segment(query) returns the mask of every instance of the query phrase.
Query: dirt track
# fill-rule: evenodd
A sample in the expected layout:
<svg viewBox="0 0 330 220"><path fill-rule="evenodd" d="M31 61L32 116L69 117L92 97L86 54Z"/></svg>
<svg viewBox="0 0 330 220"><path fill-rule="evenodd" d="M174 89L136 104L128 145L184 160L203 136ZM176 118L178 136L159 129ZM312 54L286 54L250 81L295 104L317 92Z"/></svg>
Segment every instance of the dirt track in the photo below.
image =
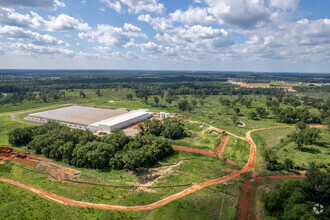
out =
<svg viewBox="0 0 330 220"><path fill-rule="evenodd" d="M7 98L8 95L6 93L2 93L3 95L2 99L1 97L0 100L1 101Z"/></svg>
<svg viewBox="0 0 330 220"><path fill-rule="evenodd" d="M219 153L218 156L218 158L222 159L222 155L227 144L230 138L229 134L228 137L227 135L223 143Z"/></svg>
<svg viewBox="0 0 330 220"><path fill-rule="evenodd" d="M130 211L149 210L154 209L160 207L185 196L203 188L211 185L218 184L235 177L248 171L253 168L256 158L256 146L251 138L250 133L256 131L266 129L272 129L270 128L263 128L252 130L247 132L245 138L239 137L242 139L244 139L250 143L250 149L249 158L248 162L243 169L234 171L231 173L223 177L211 180L195 185L184 190L178 193L165 198L148 205L134 206L118 206L114 205L98 204L86 202L78 201L68 198L56 195L30 185L6 178L0 177L0 180L23 188L28 190L44 198L63 204L73 206L87 207L101 209L115 210ZM275 128L280 128L278 127L272 127Z"/></svg>

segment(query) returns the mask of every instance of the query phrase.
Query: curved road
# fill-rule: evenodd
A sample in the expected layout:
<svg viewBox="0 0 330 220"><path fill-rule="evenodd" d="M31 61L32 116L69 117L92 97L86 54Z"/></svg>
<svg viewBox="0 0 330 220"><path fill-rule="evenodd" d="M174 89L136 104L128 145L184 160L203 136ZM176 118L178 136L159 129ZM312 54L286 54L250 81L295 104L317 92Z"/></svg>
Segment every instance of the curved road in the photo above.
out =
<svg viewBox="0 0 330 220"><path fill-rule="evenodd" d="M235 177L248 171L253 168L256 160L256 146L251 137L251 133L255 131L260 131L260 130L277 128L290 127L288 126L281 127L273 127L256 129L248 131L245 138L239 137L250 143L250 150L248 163L241 170L237 170L223 177L211 180L195 185L184 190L176 194L170 196L163 199L147 205L135 206L121 206L115 205L99 204L87 202L78 201L51 193L27 184L15 180L7 179L9 178L0 177L0 180L23 188L28 190L42 197L50 200L56 202L67 205L73 206L86 207L111 210L130 211L151 210L160 207L180 198L197 191L203 188L211 185L218 184ZM316 127L324 127L322 126L313 126Z"/></svg>
<svg viewBox="0 0 330 220"><path fill-rule="evenodd" d="M5 93L0 93L4 95L1 99L0 97L0 102L5 99L6 99L8 95Z"/></svg>

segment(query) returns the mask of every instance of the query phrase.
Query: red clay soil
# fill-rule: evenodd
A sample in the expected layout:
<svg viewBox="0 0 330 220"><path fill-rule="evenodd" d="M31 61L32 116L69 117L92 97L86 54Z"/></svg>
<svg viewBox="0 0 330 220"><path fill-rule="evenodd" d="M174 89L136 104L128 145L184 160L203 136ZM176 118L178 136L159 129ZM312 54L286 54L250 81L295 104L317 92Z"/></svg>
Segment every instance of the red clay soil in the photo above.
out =
<svg viewBox="0 0 330 220"><path fill-rule="evenodd" d="M219 145L217 145L213 151L215 155L217 154L223 143L226 137L226 135L223 135L221 138Z"/></svg>
<svg viewBox="0 0 330 220"><path fill-rule="evenodd" d="M47 173L54 178L60 180L72 180L80 177L80 171L62 166L60 165L48 162L42 162L38 164L35 169L42 172Z"/></svg>
<svg viewBox="0 0 330 220"><path fill-rule="evenodd" d="M251 186L251 182L245 177L244 178L245 180L243 184L242 185L241 190L241 194L238 205L239 211L240 209L239 215L237 219L240 220L248 219L248 209L249 205L248 196L248 190Z"/></svg>
<svg viewBox="0 0 330 220"><path fill-rule="evenodd" d="M218 155L218 158L221 159L222 159L222 155L228 142L230 138L229 134L227 137L226 135L226 139L225 139L221 149ZM234 161L235 165L236 165L236 164Z"/></svg>
<svg viewBox="0 0 330 220"><path fill-rule="evenodd" d="M35 162L30 161L22 159L18 157L10 156L12 157L8 157L7 160L15 161L24 165L31 166L33 167L37 165Z"/></svg>
<svg viewBox="0 0 330 220"><path fill-rule="evenodd" d="M225 162L233 165L237 165L236 162L233 161L229 159L226 159Z"/></svg>
<svg viewBox="0 0 330 220"><path fill-rule="evenodd" d="M214 154L213 152L201 150L189 148L180 146L172 146L173 149L184 151L190 152L197 153L209 156L213 156Z"/></svg>
<svg viewBox="0 0 330 220"><path fill-rule="evenodd" d="M178 193L165 198L148 205L134 206L118 206L114 205L98 204L86 202L78 201L68 198L56 195L30 185L13 180L6 178L0 177L0 181L6 182L21 187L30 191L42 197L62 204L74 206L95 208L100 209L130 211L149 210L153 209L158 208L180 198L197 191L205 187L212 185L221 183L238 176L252 169L255 163L256 157L256 146L251 138L250 133L256 130L252 130L247 132L244 139L250 143L250 149L249 158L248 162L242 170L236 170L229 174L220 178L215 179L200 183L186 189ZM206 151L207 155L210 153ZM263 130L261 129L255 129L258 130ZM183 149L179 147L177 148Z"/></svg>
<svg viewBox="0 0 330 220"><path fill-rule="evenodd" d="M242 185L241 190L241 195L239 200L238 207L240 211L240 214L237 219L240 220L244 220L249 218L248 213L249 215L248 209L251 204L251 201L249 201L248 191L253 187L251 182L246 178L245 177L245 181ZM291 175L286 175L268 176L262 177L258 176L254 173L251 175L254 180L255 178L255 182L257 182L264 179L279 179L296 178L300 178L305 176L305 172L300 173L302 174L296 175L297 174ZM257 205L257 209L256 220L260 220L260 210L259 206L260 202L260 198L259 197L256 203ZM264 187L262 185L258 187L258 191L259 190Z"/></svg>

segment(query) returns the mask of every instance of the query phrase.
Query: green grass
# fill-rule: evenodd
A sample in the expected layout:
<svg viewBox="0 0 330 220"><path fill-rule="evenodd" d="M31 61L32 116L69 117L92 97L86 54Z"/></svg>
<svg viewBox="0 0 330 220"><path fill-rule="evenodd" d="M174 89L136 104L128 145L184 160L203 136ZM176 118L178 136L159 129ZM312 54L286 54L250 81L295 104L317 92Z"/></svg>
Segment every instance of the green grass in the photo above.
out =
<svg viewBox="0 0 330 220"><path fill-rule="evenodd" d="M22 128L20 127L30 126L27 124L12 120L10 116L1 116L0 119L0 145L8 145L8 138L7 133L16 128Z"/></svg>
<svg viewBox="0 0 330 220"><path fill-rule="evenodd" d="M86 208L67 206L46 200L28 191L6 183L0 182L0 218L3 219L86 219L218 219L220 214L222 199L225 199L224 207L222 213L223 219L235 219L238 197L234 197L229 195L225 195L221 192L204 189L175 201L156 209L148 211L132 211L128 212L120 211L105 210ZM227 185L226 192L236 195L240 192L240 183L236 183ZM224 185L216 185L209 188L216 190L224 191Z"/></svg>
<svg viewBox="0 0 330 220"><path fill-rule="evenodd" d="M330 164L330 159L328 156L330 152L329 145L330 140L329 135L329 131L325 128L320 129L321 133L319 143L320 141L320 145L316 145L306 146L306 148L310 149L314 148L320 151L320 153L314 153L304 152L298 149L296 145L292 142L286 145L281 147L276 147L280 144L280 140L295 130L293 126L292 128L286 128L272 129L255 132L254 131L251 135L253 139L257 146L257 159L255 169L259 175L271 175L275 173L284 173L282 172L273 172L266 169L266 165L262 156L262 152L264 148L273 148L277 154L281 164L286 158L288 158L294 161L295 165L302 166L306 167L311 162Z"/></svg>
<svg viewBox="0 0 330 220"><path fill-rule="evenodd" d="M227 158L232 160L236 162L239 167L242 168L245 166L248 161L250 150L250 146L248 142L231 136L226 146L222 156L224 157L222 158Z"/></svg>
<svg viewBox="0 0 330 220"><path fill-rule="evenodd" d="M224 206L222 210L222 215L221 219L229 219L227 220L235 219L236 215L236 209L239 197L234 197L229 195L225 195L220 191L224 191L225 186L222 184L217 185L209 187L213 190L204 188L194 193L161 207L156 209L146 216L146 219L160 219L158 220L172 219L219 219L223 198L224 200ZM228 184L226 188L226 192L235 195L239 196L240 190L240 183L236 183L232 184ZM214 190L219 190L219 191L212 191Z"/></svg>
<svg viewBox="0 0 330 220"><path fill-rule="evenodd" d="M107 210L102 210L96 209L75 207L71 206L67 206L46 200L46 199L40 197L33 193L19 187L4 182L0 182L0 219L62 219L74 219L78 220L83 219L140 219L149 212L144 211L134 212L126 212Z"/></svg>
<svg viewBox="0 0 330 220"><path fill-rule="evenodd" d="M177 140L169 140L173 145L177 145L182 146L193 148L210 151L214 150L214 149L220 142L220 140L222 136L222 134L214 134L206 132L203 135L200 131L199 133L196 133L198 137L187 137Z"/></svg>
<svg viewBox="0 0 330 220"><path fill-rule="evenodd" d="M58 182L50 181L47 174L33 172L33 168L25 166L25 169L14 165L11 174L1 174L2 176L27 183L43 189L50 192L78 200L99 203L122 205L137 205L148 204L164 198L180 191L187 187L161 188L154 189L153 193L138 191L133 188L114 188L102 186L84 185L78 185L67 182ZM173 172L165 178L160 179L155 186L169 186L185 184L200 183L212 179L219 178L227 173L220 171L231 166L225 164L220 160L211 157L196 155L192 153L178 152L172 156L161 162L156 166L161 166L173 164L183 159L188 159L181 166L174 168ZM114 170L93 170L81 168L74 168L83 172L80 181L93 182L101 184L120 185L132 186L138 184L136 175L130 176L123 170L118 171ZM32 171L27 171L27 169Z"/></svg>

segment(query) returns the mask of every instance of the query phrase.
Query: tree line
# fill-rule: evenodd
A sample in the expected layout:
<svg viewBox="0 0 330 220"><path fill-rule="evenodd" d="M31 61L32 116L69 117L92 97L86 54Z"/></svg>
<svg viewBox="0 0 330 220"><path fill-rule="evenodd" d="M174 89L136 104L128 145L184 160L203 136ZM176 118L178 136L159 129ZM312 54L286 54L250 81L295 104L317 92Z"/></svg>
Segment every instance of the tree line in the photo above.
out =
<svg viewBox="0 0 330 220"><path fill-rule="evenodd" d="M101 169L108 167L115 169L134 169L140 167L149 167L153 165L159 160L168 156L174 152L168 141L156 138L148 132L140 133L134 137L127 137L123 131L117 130L111 134L101 137L94 136L90 131L71 129L56 122L51 121L39 127L33 127L17 128L8 133L9 139L9 143L15 146L19 146L26 145L36 153L55 160L62 161L71 165L78 167ZM169 138L173 137L170 134Z"/></svg>

